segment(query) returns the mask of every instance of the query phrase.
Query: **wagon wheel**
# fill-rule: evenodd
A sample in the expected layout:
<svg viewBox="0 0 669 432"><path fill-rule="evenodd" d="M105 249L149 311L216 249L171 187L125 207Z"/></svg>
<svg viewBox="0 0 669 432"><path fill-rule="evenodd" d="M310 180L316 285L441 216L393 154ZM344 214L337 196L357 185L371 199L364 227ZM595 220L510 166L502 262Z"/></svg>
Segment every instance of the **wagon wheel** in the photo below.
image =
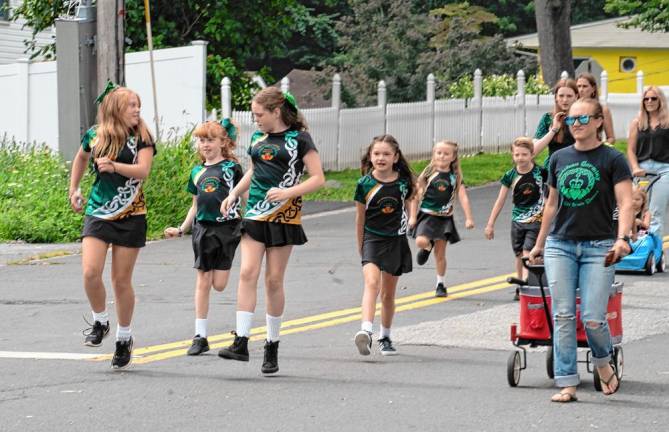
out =
<svg viewBox="0 0 669 432"><path fill-rule="evenodd" d="M624 359L623 350L622 346L615 346L613 355L614 365L615 372L619 382L621 381L623 377L624 363Z"/></svg>
<svg viewBox="0 0 669 432"><path fill-rule="evenodd" d="M520 379L521 369L521 357L519 351L515 351L510 354L507 363L507 379L509 386L514 387L518 385Z"/></svg>
<svg viewBox="0 0 669 432"><path fill-rule="evenodd" d="M552 379L554 378L554 356L553 347L549 346L546 353L546 371L549 378Z"/></svg>
<svg viewBox="0 0 669 432"><path fill-rule="evenodd" d="M593 381L594 387L597 392L601 392L602 390L600 379L597 367L593 367Z"/></svg>

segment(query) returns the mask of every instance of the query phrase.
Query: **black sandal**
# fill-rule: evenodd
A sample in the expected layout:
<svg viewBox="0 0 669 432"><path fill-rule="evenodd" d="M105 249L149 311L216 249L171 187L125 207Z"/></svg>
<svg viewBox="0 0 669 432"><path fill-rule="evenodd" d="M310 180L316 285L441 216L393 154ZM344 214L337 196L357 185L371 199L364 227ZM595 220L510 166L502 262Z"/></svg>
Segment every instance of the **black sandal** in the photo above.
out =
<svg viewBox="0 0 669 432"><path fill-rule="evenodd" d="M607 380L604 380L601 375L601 373L599 374L600 380L600 384L602 389L602 393L606 396L608 396L612 395L617 392L620 387L620 382L616 374L615 369L612 365L611 368L612 373ZM604 393L604 385L609 386L614 377L617 381L617 384L614 390L610 393Z"/></svg>

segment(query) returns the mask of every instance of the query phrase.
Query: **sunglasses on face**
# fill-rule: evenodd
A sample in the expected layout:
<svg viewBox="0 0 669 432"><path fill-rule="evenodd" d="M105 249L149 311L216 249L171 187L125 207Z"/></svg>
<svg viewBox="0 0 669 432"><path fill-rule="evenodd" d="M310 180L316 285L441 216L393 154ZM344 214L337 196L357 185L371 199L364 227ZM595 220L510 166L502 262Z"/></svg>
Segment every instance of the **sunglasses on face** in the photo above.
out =
<svg viewBox="0 0 669 432"><path fill-rule="evenodd" d="M645 102L654 102L658 100L658 97L654 97L655 96L651 97L644 97L643 100Z"/></svg>
<svg viewBox="0 0 669 432"><path fill-rule="evenodd" d="M566 125L571 126L572 126L576 123L577 119L580 125L585 125L589 124L590 120L596 116L590 115L580 115L578 116L569 116L565 117L564 121Z"/></svg>

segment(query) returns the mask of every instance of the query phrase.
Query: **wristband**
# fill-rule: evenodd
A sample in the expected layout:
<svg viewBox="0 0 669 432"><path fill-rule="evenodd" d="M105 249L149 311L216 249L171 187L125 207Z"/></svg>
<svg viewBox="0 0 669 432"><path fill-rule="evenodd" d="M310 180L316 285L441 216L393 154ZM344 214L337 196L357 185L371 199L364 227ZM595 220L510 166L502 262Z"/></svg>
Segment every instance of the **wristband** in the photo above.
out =
<svg viewBox="0 0 669 432"><path fill-rule="evenodd" d="M560 128L551 128L551 131L555 134L557 134L559 132Z"/></svg>
<svg viewBox="0 0 669 432"><path fill-rule="evenodd" d="M183 230L180 228L178 228L178 237L182 237L183 235Z"/></svg>
<svg viewBox="0 0 669 432"><path fill-rule="evenodd" d="M617 240L622 240L626 242L627 243L631 242L630 241L630 237L626 235L624 236L619 236L618 235Z"/></svg>

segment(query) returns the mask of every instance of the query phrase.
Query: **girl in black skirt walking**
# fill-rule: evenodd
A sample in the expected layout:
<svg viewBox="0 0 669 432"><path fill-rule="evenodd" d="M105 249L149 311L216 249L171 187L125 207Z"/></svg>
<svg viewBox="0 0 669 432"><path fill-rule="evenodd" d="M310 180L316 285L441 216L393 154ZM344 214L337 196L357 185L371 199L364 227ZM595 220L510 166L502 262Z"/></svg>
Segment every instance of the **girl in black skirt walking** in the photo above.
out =
<svg viewBox="0 0 669 432"><path fill-rule="evenodd" d="M414 189L414 177L407 162L400 151L398 142L390 134L374 137L361 162L362 177L358 181L355 194L356 208L356 229L358 249L362 260L364 283L361 330L355 335L354 341L360 354L367 355L371 354L373 321L375 314L377 297L381 294L381 321L379 342L379 348L382 355L393 355L397 353L390 338L390 330L395 310L395 294L399 275L412 271L412 257L406 236L408 225L406 208L413 195Z"/></svg>
<svg viewBox="0 0 669 432"><path fill-rule="evenodd" d="M236 250L240 240L241 211L239 198L225 215L220 212L220 205L243 176L243 171L234 155L236 128L226 117L222 122L208 121L196 127L192 135L197 138L198 150L203 162L192 169L186 189L193 195L192 204L183 223L178 227L168 227L164 233L167 238L180 237L192 227L192 243L195 260L194 266L197 270L195 297L195 336L187 355L198 355L209 350L207 335L207 320L211 287L220 292L225 289Z"/></svg>
<svg viewBox="0 0 669 432"><path fill-rule="evenodd" d="M462 183L462 174L459 164L457 143L450 141L439 141L433 147L431 161L418 178L417 198L411 208L411 216L409 222L418 248L417 263L422 266L428 259L430 252L434 250L437 275L435 297L447 297L447 290L445 284L446 260L446 249L447 243L457 243L460 239L453 218L453 211L456 196L460 199L465 215L465 228L470 229L474 228L474 223L467 193Z"/></svg>

